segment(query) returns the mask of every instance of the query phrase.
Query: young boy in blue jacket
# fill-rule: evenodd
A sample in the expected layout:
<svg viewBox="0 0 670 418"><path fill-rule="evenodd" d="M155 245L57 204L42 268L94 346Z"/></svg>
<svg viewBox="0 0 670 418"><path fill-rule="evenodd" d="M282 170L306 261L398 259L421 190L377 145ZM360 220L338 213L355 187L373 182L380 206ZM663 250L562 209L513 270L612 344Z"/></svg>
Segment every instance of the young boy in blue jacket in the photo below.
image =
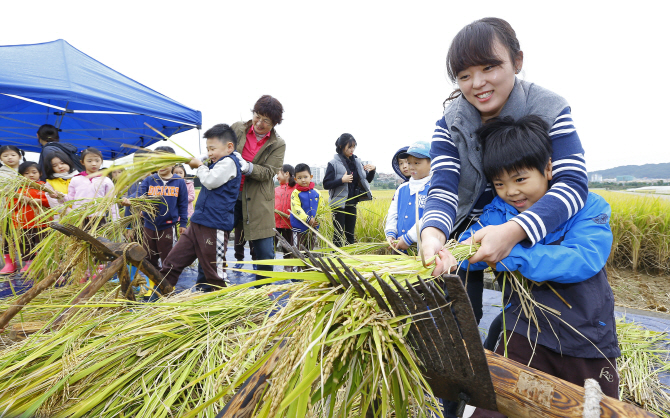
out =
<svg viewBox="0 0 670 418"><path fill-rule="evenodd" d="M143 180L138 189L137 196L145 196L159 198L161 203L156 203L157 211L156 216L152 217L145 212L141 213L144 220L144 242L148 260L154 267L159 268L159 258L163 264L173 247L175 226L179 228L181 234L185 231L188 211L188 191L185 181L181 178L172 174L172 164L160 169L155 173ZM175 154L174 150L169 146L156 147L156 151Z"/></svg>
<svg viewBox="0 0 670 418"><path fill-rule="evenodd" d="M430 153L430 144L424 141L420 141L413 144L403 153L396 154L399 159L407 159L410 178L408 182L401 184L396 191L388 211L385 229L385 235L390 246L399 250L405 251L417 241L416 215L418 205L418 215L420 220L422 216L428 191L430 187L431 174L430 169L431 162Z"/></svg>
<svg viewBox="0 0 670 418"><path fill-rule="evenodd" d="M294 243L300 248L301 245L307 249L312 250L316 243L316 237L312 232L305 224L306 223L317 230L319 226L316 217L318 213L318 209L320 196L319 192L314 189L313 177L309 165L300 163L295 168L296 189L291 193L291 208L290 221L293 233Z"/></svg>
<svg viewBox="0 0 670 418"><path fill-rule="evenodd" d="M202 267L205 278L210 286L220 288L226 286L226 264L227 236L234 226L234 207L239 193L241 178L241 168L237 158L232 155L237 145L237 135L227 124L217 124L205 132L208 161L203 162L193 158L189 163L190 168L197 169L196 174L202 185L188 229L182 235L164 262L160 273L172 286L176 285L182 271L197 259Z"/></svg>
<svg viewBox="0 0 670 418"><path fill-rule="evenodd" d="M606 276L605 265L609 255L613 239L609 224L611 209L602 197L590 192L581 210L533 246L525 242L517 243L508 256L495 265L496 271L517 271L527 279L531 295L536 302L559 311L560 317L536 307L534 313L538 323L528 318L521 307L519 295L512 291L509 283L504 284L504 309L505 335L501 334L495 351L503 355L505 339L509 358L583 387L585 379L592 378L597 380L605 394L617 398L619 377L615 359L620 356L614 314L614 298ZM483 149L483 164L485 174L492 184L497 195L480 216L479 223L465 232L461 239L466 240L482 228L505 223L530 207L548 192L552 173L552 147L545 123L538 116L530 115L515 121L508 117L501 120L495 119L485 124L478 132ZM494 413L478 410L473 416L502 416ZM484 263L469 265L470 270L481 270L488 266ZM576 209L577 203L572 201L572 207Z"/></svg>

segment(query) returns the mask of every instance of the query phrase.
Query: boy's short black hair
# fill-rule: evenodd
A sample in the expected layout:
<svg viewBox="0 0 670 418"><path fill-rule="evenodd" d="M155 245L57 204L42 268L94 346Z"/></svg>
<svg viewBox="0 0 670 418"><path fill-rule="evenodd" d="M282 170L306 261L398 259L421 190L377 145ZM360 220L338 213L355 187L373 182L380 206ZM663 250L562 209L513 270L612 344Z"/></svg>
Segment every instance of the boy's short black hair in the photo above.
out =
<svg viewBox="0 0 670 418"><path fill-rule="evenodd" d="M233 143L234 148L237 148L237 136L231 127L226 124L222 123L213 126L204 133L203 136L206 139L217 139L225 145L229 142Z"/></svg>
<svg viewBox="0 0 670 418"><path fill-rule="evenodd" d="M307 171L311 176L311 171L310 167L307 164L301 163L295 166L295 173L296 175L301 172Z"/></svg>
<svg viewBox="0 0 670 418"><path fill-rule="evenodd" d="M156 151L173 154L176 154L173 148L168 146L160 146L155 149L155 151Z"/></svg>
<svg viewBox="0 0 670 418"><path fill-rule="evenodd" d="M552 146L548 131L548 126L538 115L527 115L516 121L511 117L495 118L490 120L476 131L483 148L483 167L486 178L490 180L499 177L503 172L512 173L524 169L536 168L543 174L552 154Z"/></svg>
<svg viewBox="0 0 670 418"><path fill-rule="evenodd" d="M40 174L41 175L42 174L39 166L37 162L30 161L26 161L22 163L21 163L18 169L18 171L20 175L24 175L27 170L32 167L35 167Z"/></svg>

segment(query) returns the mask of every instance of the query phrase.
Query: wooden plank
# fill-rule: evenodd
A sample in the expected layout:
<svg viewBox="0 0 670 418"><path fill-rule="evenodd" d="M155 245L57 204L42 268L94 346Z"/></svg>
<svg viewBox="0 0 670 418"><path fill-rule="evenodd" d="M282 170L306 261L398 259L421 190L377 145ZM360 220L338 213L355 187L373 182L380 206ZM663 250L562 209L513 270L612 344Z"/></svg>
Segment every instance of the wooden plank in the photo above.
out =
<svg viewBox="0 0 670 418"><path fill-rule="evenodd" d="M29 322L24 322L13 325L10 329L9 335L9 339L13 341L20 341L40 330L44 327L45 323L40 321L33 321Z"/></svg>
<svg viewBox="0 0 670 418"><path fill-rule="evenodd" d="M486 355L496 395L499 411L507 416L523 418L536 418L540 417L555 418L581 418L583 413L584 388L565 381L511 360L485 349ZM625 403L611 397L603 396L601 403L602 412L601 417L642 417L649 418L657 416L633 405Z"/></svg>

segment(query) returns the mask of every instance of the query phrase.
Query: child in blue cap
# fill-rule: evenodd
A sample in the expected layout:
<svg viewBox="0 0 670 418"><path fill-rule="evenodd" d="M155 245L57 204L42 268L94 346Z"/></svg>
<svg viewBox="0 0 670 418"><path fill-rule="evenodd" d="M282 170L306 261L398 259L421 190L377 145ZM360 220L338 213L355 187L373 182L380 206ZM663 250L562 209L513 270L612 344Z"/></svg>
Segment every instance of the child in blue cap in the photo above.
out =
<svg viewBox="0 0 670 418"><path fill-rule="evenodd" d="M411 145L406 152L399 154L397 158L407 158L411 179L399 186L395 193L388 212L385 230L385 235L390 246L395 249L405 251L417 241L417 231L416 224L422 217L428 191L430 187L431 173L430 142L420 141ZM417 206L418 208L418 219L417 216Z"/></svg>

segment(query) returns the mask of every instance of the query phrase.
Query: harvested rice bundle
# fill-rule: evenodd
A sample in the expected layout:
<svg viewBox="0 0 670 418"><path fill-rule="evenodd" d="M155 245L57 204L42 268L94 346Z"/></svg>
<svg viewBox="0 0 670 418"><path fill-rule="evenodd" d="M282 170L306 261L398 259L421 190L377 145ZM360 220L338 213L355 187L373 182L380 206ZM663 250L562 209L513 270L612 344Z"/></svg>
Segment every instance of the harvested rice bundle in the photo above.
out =
<svg viewBox="0 0 670 418"><path fill-rule="evenodd" d="M662 417L670 417L670 387L660 382L659 375L670 371L670 338L666 332L657 332L648 330L633 322L626 322L624 318L617 318L617 329L618 339L622 355L618 362L618 368L620 380L620 397L623 401L637 405Z"/></svg>
<svg viewBox="0 0 670 418"><path fill-rule="evenodd" d="M262 326L275 303L267 297L267 288L256 290L228 288L216 293L196 296L187 293L163 299L155 304L130 304L119 301L91 301L84 305L57 331L34 334L27 339L0 351L0 410L9 415L64 417L96 416L109 417L125 416L144 417L184 416L185 412L201 406L228 378L219 372L229 359L237 354L248 334ZM263 352L265 347L258 351L244 353L246 361L233 370L233 374L243 373ZM214 403L203 409L203 415L212 416L221 404Z"/></svg>

